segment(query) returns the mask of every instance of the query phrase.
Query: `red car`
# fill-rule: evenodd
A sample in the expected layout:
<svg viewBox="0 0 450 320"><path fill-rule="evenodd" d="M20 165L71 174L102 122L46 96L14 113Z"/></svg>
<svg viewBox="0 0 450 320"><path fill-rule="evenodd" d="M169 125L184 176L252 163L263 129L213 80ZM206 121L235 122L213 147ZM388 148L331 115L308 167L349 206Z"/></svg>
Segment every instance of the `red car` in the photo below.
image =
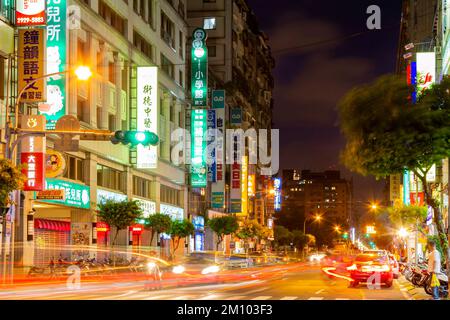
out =
<svg viewBox="0 0 450 320"><path fill-rule="evenodd" d="M384 284L388 287L392 286L394 277L392 267L390 263L389 257L384 253L377 254L361 254L356 257L353 264L346 269L350 271L350 277L354 280L350 282L350 287L356 287L362 282L369 282L372 284Z"/></svg>

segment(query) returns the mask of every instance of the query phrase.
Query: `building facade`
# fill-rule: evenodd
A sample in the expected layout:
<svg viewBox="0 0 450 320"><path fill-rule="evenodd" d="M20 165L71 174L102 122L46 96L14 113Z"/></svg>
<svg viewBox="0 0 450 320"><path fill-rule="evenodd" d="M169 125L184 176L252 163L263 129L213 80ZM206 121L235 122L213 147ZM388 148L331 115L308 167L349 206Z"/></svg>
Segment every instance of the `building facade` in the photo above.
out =
<svg viewBox="0 0 450 320"><path fill-rule="evenodd" d="M189 35L197 28L203 28L207 34L208 60L209 81L211 90L216 89L225 90L225 129L272 129L273 92L274 82L272 74L274 63L267 37L259 28L256 17L246 0L222 0L214 1L192 0L187 3ZM211 184L207 187L203 198L207 214L211 217L223 214L234 213L242 219L254 219L265 225L270 221L273 214L273 198L269 192L271 179L261 174L261 165L250 163L240 167L241 179L241 194L238 200L241 210L235 210L232 187L232 165L227 165L225 171L225 206L221 208L212 208L211 203ZM206 238L205 248L213 250L215 241L212 232L206 228L206 234L211 234ZM239 241L230 245L237 251L241 250ZM247 143L245 155L249 157L250 151Z"/></svg>
<svg viewBox="0 0 450 320"><path fill-rule="evenodd" d="M88 65L94 74L88 82L80 82L68 75L65 82L64 104L65 114L74 116L79 120L81 129L118 131L123 130L136 130L138 121L144 116L140 113L137 99L139 83L137 71L140 67L156 67L158 79L154 104L156 108L157 132L160 142L157 148L157 162L155 168L148 169L138 168L136 149L106 141L94 141L80 140L78 151L63 152L66 165L60 175L46 179L46 189L65 189L65 200L37 200L35 192L25 192L16 224L16 242L24 241L24 249L15 255L16 262L27 266L49 261L51 257L70 254L57 249L63 245L96 245L100 247L111 244L113 229L96 219L97 204L106 199L134 199L139 201L145 216L158 212L168 214L174 219L187 218L188 192L184 165L174 165L171 161L171 133L178 128L185 128L186 92L186 39L188 34L186 0L167 1L143 0L114 1L110 0L49 1L47 5L47 45L56 32L50 30L50 22L66 23L58 28L59 36L65 31L66 42L58 49L66 55L64 69L71 70L80 65ZM161 244L163 253L168 253L169 239L155 239L151 245L149 233L138 223L129 229L120 232L116 243L130 251ZM45 114L47 104L24 104L29 114ZM47 156L58 149L53 136L47 136ZM28 219L34 219L34 235L32 240L26 240L30 233ZM50 16L54 9L58 4L63 14ZM11 49L1 47L2 58ZM47 47L47 58L51 60L53 52ZM3 33L11 32L1 24L3 46ZM52 57L60 62L62 57ZM62 19L66 11L67 19ZM49 63L46 70L50 72Z"/></svg>

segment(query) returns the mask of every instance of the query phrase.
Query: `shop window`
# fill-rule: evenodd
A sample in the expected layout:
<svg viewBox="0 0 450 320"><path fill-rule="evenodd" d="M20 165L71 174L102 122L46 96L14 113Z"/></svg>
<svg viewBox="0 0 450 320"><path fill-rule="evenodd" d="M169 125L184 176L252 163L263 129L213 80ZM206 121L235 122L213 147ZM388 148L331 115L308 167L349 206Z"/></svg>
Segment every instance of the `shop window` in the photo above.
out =
<svg viewBox="0 0 450 320"><path fill-rule="evenodd" d="M161 202L167 203L170 204L177 206L182 206L182 201L181 192L178 190L169 187L164 185L161 185L160 190L160 196Z"/></svg>
<svg viewBox="0 0 450 320"><path fill-rule="evenodd" d="M133 177L133 194L144 198L151 198L151 181L140 177L134 176Z"/></svg>

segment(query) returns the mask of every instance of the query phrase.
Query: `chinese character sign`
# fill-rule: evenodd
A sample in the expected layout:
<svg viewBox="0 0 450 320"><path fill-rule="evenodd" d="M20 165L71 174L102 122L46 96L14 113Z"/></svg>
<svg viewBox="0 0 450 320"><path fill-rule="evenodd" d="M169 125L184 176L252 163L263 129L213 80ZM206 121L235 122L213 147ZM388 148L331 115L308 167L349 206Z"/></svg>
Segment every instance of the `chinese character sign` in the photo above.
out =
<svg viewBox="0 0 450 320"><path fill-rule="evenodd" d="M247 155L242 157L241 176L241 210L240 214L245 217L248 213L248 159Z"/></svg>
<svg viewBox="0 0 450 320"><path fill-rule="evenodd" d="M434 52L424 52L420 53L417 53L417 97L425 90L430 89L431 85L435 83L436 79L435 80L436 72L436 58Z"/></svg>
<svg viewBox="0 0 450 320"><path fill-rule="evenodd" d="M158 99L158 67L137 67L137 131L149 131L157 134L158 111L157 107ZM137 145L137 168L148 168L153 169L157 168L157 146L149 146Z"/></svg>
<svg viewBox="0 0 450 320"><path fill-rule="evenodd" d="M45 25L46 21L46 17L45 10L46 0L16 0L16 26L28 26Z"/></svg>
<svg viewBox="0 0 450 320"><path fill-rule="evenodd" d="M210 161L208 164L208 181L212 182L216 182L216 162L215 158L216 154L215 141L216 138L214 129L216 129L216 110L209 109L208 111L207 128L210 129L209 133L207 136L207 145L208 143L207 151L207 155Z"/></svg>
<svg viewBox="0 0 450 320"><path fill-rule="evenodd" d="M40 191L44 189L45 185L45 158L46 138L41 136L31 136L24 137L21 146L21 163L24 167L22 171L26 178L23 191ZM30 115L28 116L23 116L21 120L21 128L29 130L43 131L45 128L45 117L37 115Z"/></svg>
<svg viewBox="0 0 450 320"><path fill-rule="evenodd" d="M281 179L279 178L275 178L274 181L274 189L275 193L274 200L274 207L275 211L280 211L281 209Z"/></svg>
<svg viewBox="0 0 450 320"><path fill-rule="evenodd" d="M225 109L225 90L213 90L212 95L213 99L212 106L215 111L216 119L216 128L221 134L216 135L216 146L215 150L216 170L216 180L212 183L211 188L211 194L212 198L211 200L213 208L225 208L225 169L226 167L224 163L224 141Z"/></svg>
<svg viewBox="0 0 450 320"><path fill-rule="evenodd" d="M191 119L191 135L192 139L191 144L191 185L195 187L206 187L207 183L207 167L205 151L206 149L206 139L205 139L207 128L207 118L208 110L204 109L198 109L196 110L192 110Z"/></svg>
<svg viewBox="0 0 450 320"><path fill-rule="evenodd" d="M90 187L84 185L63 180L47 178L45 181L45 190L64 190L65 197L64 200L39 200L44 202L60 204L73 207L85 209L90 209Z"/></svg>
<svg viewBox="0 0 450 320"><path fill-rule="evenodd" d="M191 53L192 58L191 61L192 64L191 69L191 83L192 105L195 107L207 106L207 68L208 60L207 62L208 55L206 43L206 34L205 30L199 28L193 31L193 39Z"/></svg>
<svg viewBox="0 0 450 320"><path fill-rule="evenodd" d="M45 83L43 78L45 70L45 58L44 54L45 42L45 30L41 28L33 28L29 29L19 29L19 47L18 70L19 92L26 88L21 95L21 102L36 102L45 101L46 98Z"/></svg>
<svg viewBox="0 0 450 320"><path fill-rule="evenodd" d="M47 0L47 51L46 55L47 65L46 74L51 74L65 71L67 62L66 51L67 46L66 41L66 0ZM55 129L55 125L58 119L66 114L66 76L63 74L57 74L47 78L47 98L46 102L39 105L39 112L47 117L47 129L51 130Z"/></svg>
<svg viewBox="0 0 450 320"><path fill-rule="evenodd" d="M242 211L241 186L241 164L239 164L236 160L231 166L231 172L230 201L230 212L235 213L239 213Z"/></svg>

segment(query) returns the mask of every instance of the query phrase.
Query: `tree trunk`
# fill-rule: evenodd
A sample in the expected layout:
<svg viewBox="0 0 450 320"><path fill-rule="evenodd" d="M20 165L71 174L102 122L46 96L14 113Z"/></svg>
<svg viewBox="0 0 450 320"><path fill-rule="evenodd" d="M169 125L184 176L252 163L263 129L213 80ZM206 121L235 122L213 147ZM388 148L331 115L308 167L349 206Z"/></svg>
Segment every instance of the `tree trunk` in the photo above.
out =
<svg viewBox="0 0 450 320"><path fill-rule="evenodd" d="M426 179L426 176L419 175L415 172L423 184L423 188L427 205L431 206L433 210L434 214L434 221L437 227L440 244L444 255L447 256L448 242L447 243L446 233L444 228L442 214L439 207L438 203L434 200L428 186ZM445 258L447 257L442 257Z"/></svg>
<svg viewBox="0 0 450 320"><path fill-rule="evenodd" d="M155 233L153 229L151 229L151 232L150 245L148 246L152 247L152 245Z"/></svg>
<svg viewBox="0 0 450 320"><path fill-rule="evenodd" d="M216 251L219 251L219 245L222 243L223 239L222 237L218 237L218 240L216 244Z"/></svg>
<svg viewBox="0 0 450 320"><path fill-rule="evenodd" d="M116 259L115 252L114 248L117 237L120 230L121 229L116 228L116 232L114 238L112 242L112 248L113 262L113 266L115 269L116 263Z"/></svg>

